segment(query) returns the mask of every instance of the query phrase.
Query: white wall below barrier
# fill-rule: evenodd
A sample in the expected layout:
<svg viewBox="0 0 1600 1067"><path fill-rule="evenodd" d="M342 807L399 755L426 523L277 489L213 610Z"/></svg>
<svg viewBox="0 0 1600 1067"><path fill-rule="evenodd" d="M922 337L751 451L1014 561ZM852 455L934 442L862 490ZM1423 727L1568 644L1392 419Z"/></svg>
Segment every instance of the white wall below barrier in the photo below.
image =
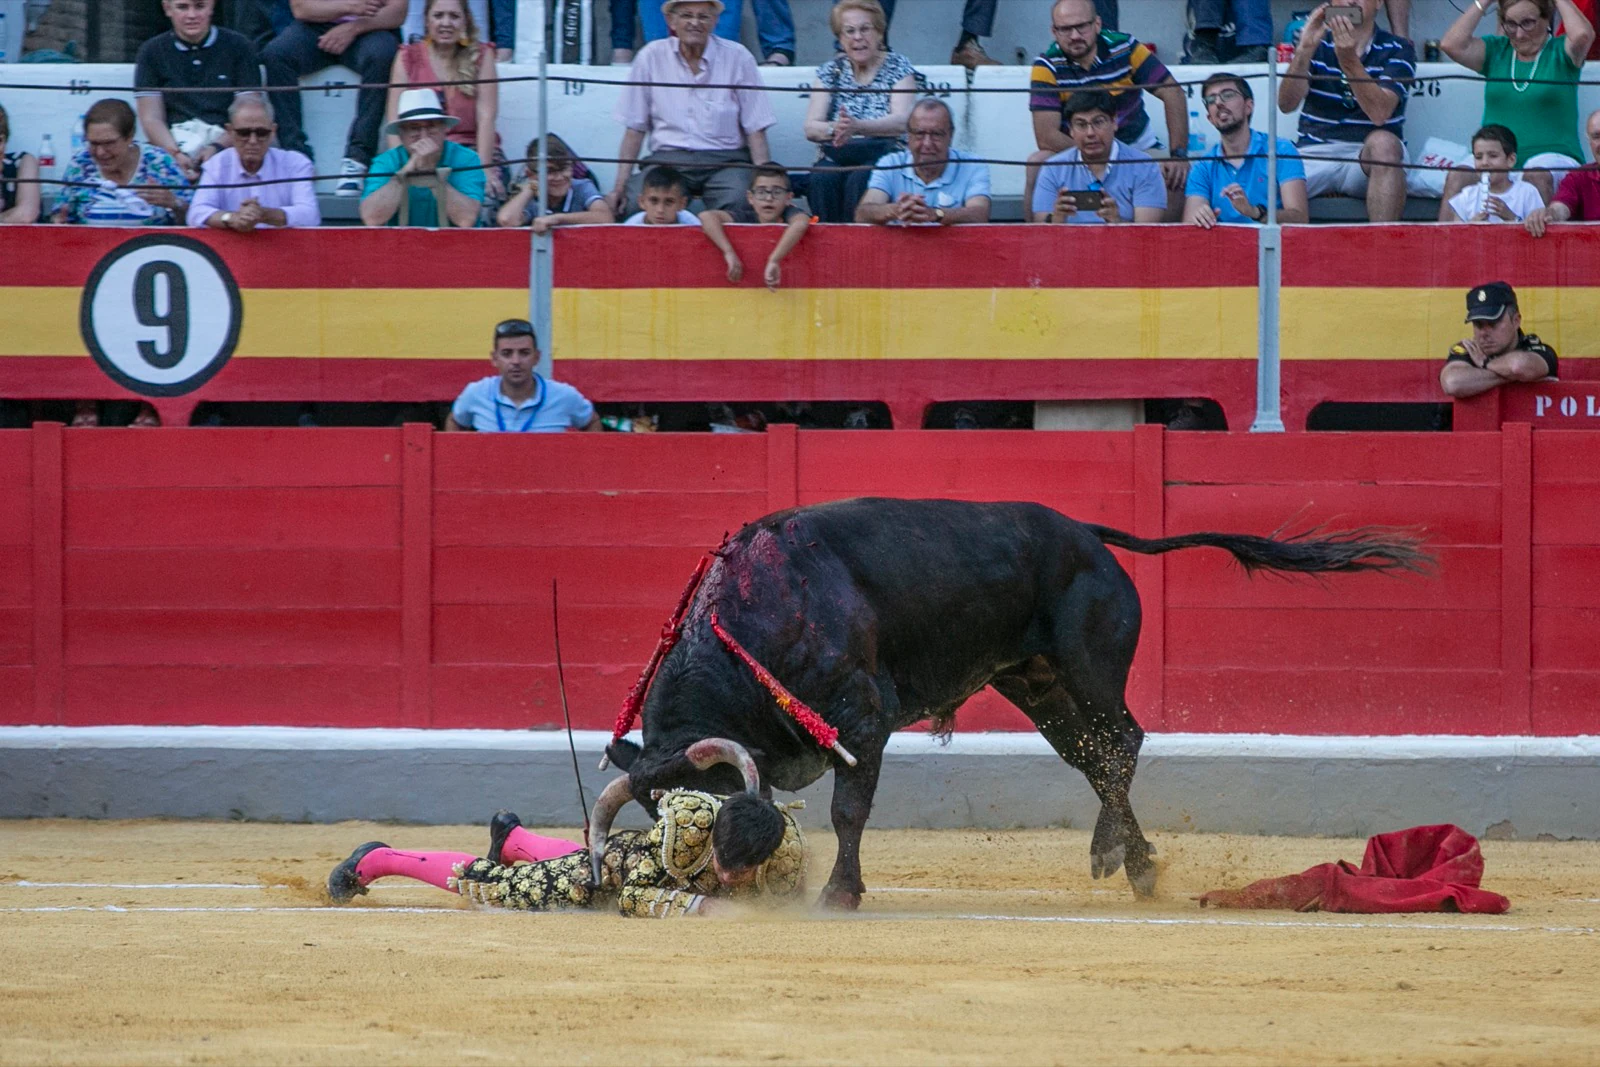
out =
<svg viewBox="0 0 1600 1067"><path fill-rule="evenodd" d="M12 150L36 152L45 133L53 137L59 169L69 162L77 119L95 100L111 95L133 102L131 91L105 92L96 87L132 85L132 65L0 65L0 84L40 87L0 89L0 101L10 114ZM967 92L968 71L952 65L921 68L931 90L951 106L957 125L956 147L986 158L1023 161L1035 148L1027 102L1028 68L1020 66L981 67L972 78L972 88L1019 90L1014 92ZM549 125L583 157L594 159L614 158L622 132L611 116L629 71L621 67L551 65ZM1430 135L1464 143L1481 120L1482 85L1453 63L1422 64L1407 107L1406 141L1414 159ZM305 80L317 90L305 93L303 103L307 130L322 173L336 172L355 103L354 74L336 66ZM507 156L518 157L537 130L539 93L535 66L506 64L500 68L503 78L530 78L502 85L499 128ZM805 141L801 127L810 100L807 93L774 92L771 99L778 125L768 134L775 158L791 167L809 164L817 157L816 147ZM1253 125L1265 131L1268 117L1265 65L1257 64L1237 68L1248 76L1258 99ZM760 69L766 85L788 88L809 86L814 71L797 67ZM1020 166L994 166L991 182L997 197L1020 197L1024 177ZM1213 145L1217 139L1191 86L1191 128ZM1600 105L1600 84L1580 87L1580 118ZM1175 67L1173 75L1181 81L1200 81L1216 67ZM1165 117L1158 99L1146 98L1156 129L1165 135ZM1280 117L1280 135L1293 139L1297 116ZM606 184L613 173L609 163L595 167ZM74 86L70 92L47 88L64 84Z"/></svg>

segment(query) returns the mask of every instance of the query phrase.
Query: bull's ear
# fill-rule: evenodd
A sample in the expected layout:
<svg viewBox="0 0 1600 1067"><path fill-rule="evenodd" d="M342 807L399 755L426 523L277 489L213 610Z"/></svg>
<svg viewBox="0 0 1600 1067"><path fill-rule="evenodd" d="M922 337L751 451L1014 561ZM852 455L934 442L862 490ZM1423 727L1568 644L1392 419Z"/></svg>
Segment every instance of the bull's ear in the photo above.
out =
<svg viewBox="0 0 1600 1067"><path fill-rule="evenodd" d="M606 753L612 763L625 772L630 771L641 750L637 743L623 739L610 743L606 749Z"/></svg>

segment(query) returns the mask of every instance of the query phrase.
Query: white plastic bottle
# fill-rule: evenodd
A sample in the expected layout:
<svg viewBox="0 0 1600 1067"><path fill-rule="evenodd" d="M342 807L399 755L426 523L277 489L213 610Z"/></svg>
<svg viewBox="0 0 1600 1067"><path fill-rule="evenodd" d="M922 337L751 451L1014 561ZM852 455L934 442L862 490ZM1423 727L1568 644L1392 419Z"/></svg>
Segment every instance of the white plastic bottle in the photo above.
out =
<svg viewBox="0 0 1600 1067"><path fill-rule="evenodd" d="M76 120L71 138L71 145L74 156L84 148L86 142L85 137L85 127L86 113L80 113Z"/></svg>
<svg viewBox="0 0 1600 1067"><path fill-rule="evenodd" d="M46 133L41 137L39 146L38 159L42 177L55 177L56 157L52 134Z"/></svg>

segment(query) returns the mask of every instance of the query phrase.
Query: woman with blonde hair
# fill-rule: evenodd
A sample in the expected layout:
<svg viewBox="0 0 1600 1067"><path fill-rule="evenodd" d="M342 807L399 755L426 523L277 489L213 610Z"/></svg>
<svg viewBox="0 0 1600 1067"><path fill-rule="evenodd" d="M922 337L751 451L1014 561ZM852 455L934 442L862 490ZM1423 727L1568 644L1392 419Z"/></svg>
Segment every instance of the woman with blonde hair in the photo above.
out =
<svg viewBox="0 0 1600 1067"><path fill-rule="evenodd" d="M485 194L482 220L490 225L506 193L505 159L496 130L498 107L497 61L494 47L481 39L479 28L464 0L426 0L424 10L425 38L398 49L391 71L385 122L394 122L400 94L409 87L433 84L444 102L444 110L459 121L447 134L448 139L477 152L481 162L492 165L485 170ZM398 144L398 139L390 137L390 148Z"/></svg>
<svg viewBox="0 0 1600 1067"><path fill-rule="evenodd" d="M804 129L807 139L821 146L821 155L812 174L807 198L812 211L822 222L849 222L872 174L870 169L844 171L831 168L866 167L886 154L903 148L908 119L916 98L916 73L907 57L884 48L887 19L879 0L838 0L830 15L830 24L842 47L840 52L818 67Z"/></svg>

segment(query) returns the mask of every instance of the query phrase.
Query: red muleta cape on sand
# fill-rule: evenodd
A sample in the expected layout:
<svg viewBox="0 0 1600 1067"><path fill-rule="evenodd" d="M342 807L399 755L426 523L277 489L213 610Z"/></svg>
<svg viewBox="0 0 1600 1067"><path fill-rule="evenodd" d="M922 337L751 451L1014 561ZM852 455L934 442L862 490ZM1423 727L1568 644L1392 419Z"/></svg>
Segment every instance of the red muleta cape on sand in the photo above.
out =
<svg viewBox="0 0 1600 1067"><path fill-rule="evenodd" d="M1342 861L1321 864L1296 875L1262 880L1238 890L1216 889L1198 898L1201 906L1357 913L1444 912L1499 914L1509 910L1508 898L1479 888L1483 871L1483 861L1477 839L1457 826L1447 824L1412 828L1370 837L1359 870Z"/></svg>

